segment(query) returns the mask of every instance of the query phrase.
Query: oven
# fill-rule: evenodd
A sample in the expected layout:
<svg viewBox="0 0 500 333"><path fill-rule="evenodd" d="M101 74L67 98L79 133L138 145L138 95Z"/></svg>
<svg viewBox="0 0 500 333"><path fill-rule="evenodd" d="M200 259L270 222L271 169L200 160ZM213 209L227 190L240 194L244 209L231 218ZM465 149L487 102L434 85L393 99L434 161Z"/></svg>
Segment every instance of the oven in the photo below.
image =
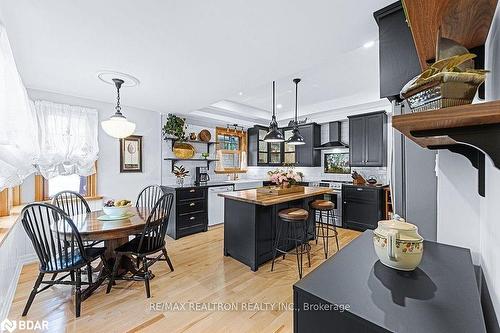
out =
<svg viewBox="0 0 500 333"><path fill-rule="evenodd" d="M338 181L327 180L323 180L319 182L319 187L327 187L331 189L331 193L324 194L324 199L333 202L335 205L334 213L335 217L331 217L329 222L327 223L334 224L337 226L342 227L342 183L350 183L352 182ZM319 218L319 213L318 211L316 218ZM324 220L326 217L326 213L324 213Z"/></svg>

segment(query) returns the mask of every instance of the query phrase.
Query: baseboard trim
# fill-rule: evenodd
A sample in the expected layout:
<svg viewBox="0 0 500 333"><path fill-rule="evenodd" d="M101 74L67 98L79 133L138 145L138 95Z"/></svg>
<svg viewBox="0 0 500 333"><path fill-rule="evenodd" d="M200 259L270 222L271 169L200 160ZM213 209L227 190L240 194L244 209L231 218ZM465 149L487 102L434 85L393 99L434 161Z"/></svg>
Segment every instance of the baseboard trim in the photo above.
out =
<svg viewBox="0 0 500 333"><path fill-rule="evenodd" d="M7 293L5 296L4 301L0 310L0 322L4 320L9 314L10 310L17 286L22 269L25 264L29 264L35 262L36 262L37 258L35 254L31 254L29 255L25 255L20 257L15 269L13 278L12 279Z"/></svg>

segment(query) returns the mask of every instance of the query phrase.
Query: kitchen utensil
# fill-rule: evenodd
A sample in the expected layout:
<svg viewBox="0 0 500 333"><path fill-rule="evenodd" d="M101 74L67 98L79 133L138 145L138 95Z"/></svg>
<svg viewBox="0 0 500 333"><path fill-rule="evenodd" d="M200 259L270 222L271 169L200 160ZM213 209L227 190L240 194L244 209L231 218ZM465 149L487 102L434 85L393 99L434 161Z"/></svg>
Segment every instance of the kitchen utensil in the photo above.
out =
<svg viewBox="0 0 500 333"><path fill-rule="evenodd" d="M190 144L183 142L176 142L173 147L173 151L174 155L178 158L186 159L194 157L195 151L194 147Z"/></svg>
<svg viewBox="0 0 500 333"><path fill-rule="evenodd" d="M209 142L211 139L211 134L209 130L203 129L198 135L200 141L207 142Z"/></svg>

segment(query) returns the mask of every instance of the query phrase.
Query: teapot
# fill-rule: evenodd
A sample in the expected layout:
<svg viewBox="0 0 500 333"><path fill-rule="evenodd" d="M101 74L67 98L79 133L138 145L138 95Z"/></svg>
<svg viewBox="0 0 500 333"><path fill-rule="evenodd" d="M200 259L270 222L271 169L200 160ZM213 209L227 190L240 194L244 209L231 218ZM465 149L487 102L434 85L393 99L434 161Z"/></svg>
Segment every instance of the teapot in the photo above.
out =
<svg viewBox="0 0 500 333"><path fill-rule="evenodd" d="M373 240L375 251L382 264L395 269L405 271L412 271L420 264L423 253L423 239L418 233L418 227L396 216L394 220L384 220L378 222L378 226L373 232Z"/></svg>

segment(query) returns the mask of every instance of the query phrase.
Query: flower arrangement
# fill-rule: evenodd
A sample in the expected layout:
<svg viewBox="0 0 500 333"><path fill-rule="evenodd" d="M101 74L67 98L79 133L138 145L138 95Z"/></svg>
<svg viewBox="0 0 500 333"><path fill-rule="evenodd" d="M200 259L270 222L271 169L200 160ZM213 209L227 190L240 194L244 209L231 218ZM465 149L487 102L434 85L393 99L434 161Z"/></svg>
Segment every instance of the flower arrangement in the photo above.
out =
<svg viewBox="0 0 500 333"><path fill-rule="evenodd" d="M182 185L184 181L184 178L188 176L189 175L189 171L184 168L184 166L179 166L175 165L172 173L177 177L177 183L180 185Z"/></svg>
<svg viewBox="0 0 500 333"><path fill-rule="evenodd" d="M277 169L268 172L269 179L274 183L284 188L288 188L296 184L301 181L302 181L303 177L303 172L296 172L292 169L285 170L281 169Z"/></svg>

